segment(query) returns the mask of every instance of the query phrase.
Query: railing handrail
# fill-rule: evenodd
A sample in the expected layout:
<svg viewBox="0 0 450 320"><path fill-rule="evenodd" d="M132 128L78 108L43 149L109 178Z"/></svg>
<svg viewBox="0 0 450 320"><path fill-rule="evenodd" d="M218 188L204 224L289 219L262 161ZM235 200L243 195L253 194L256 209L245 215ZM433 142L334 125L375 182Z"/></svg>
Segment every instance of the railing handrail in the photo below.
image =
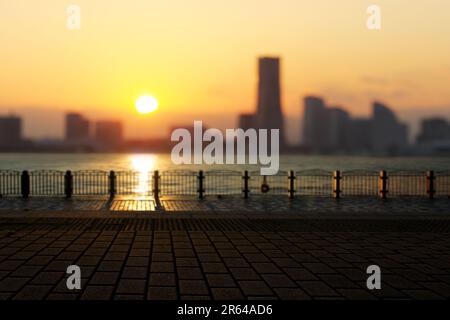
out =
<svg viewBox="0 0 450 320"><path fill-rule="evenodd" d="M142 194L155 196L155 185L158 195L190 195L197 194L200 198L206 195L225 195L240 194L245 198L259 194L284 194L292 198L300 196L333 196L338 199L350 196L377 196L384 198L402 196L423 196L431 199L439 197L450 197L450 171L446 170L437 171L429 170L399 170L375 172L370 170L342 170L330 171L319 169L279 171L277 175L265 176L256 171L243 171L218 169L206 171L180 170L150 171L126 170L111 171L101 170L47 170L0 170L0 196L16 195L25 197L34 196L65 195L68 199L73 195L109 195ZM158 181L155 181L155 172L158 172Z"/></svg>

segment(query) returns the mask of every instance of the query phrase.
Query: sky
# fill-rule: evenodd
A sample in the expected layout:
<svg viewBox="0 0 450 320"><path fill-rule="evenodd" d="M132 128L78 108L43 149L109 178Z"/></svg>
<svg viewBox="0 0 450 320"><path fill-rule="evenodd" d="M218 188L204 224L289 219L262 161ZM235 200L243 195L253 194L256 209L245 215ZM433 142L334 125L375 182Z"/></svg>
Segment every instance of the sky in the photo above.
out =
<svg viewBox="0 0 450 320"><path fill-rule="evenodd" d="M419 117L440 115L450 117L450 2L446 0L317 0L313 1L291 0L125 0L38 0L0 0L0 114L15 113L25 118L25 135L36 137L61 137L63 130L63 115L67 110L83 112L92 119L123 119L128 137L166 136L168 128L198 119L218 128L235 127L238 113L254 111L256 107L257 59L261 56L280 56L282 63L282 103L291 135L297 136L303 96L309 94L322 95L329 104L343 106L356 116L368 116L372 99L380 100L391 106L404 120L415 122ZM156 112L145 116L137 114L134 107L135 100L145 93L158 99L160 106ZM381 30L370 30L366 27L367 9L372 3L381 7ZM77 4L81 10L81 30L67 29L67 6Z"/></svg>

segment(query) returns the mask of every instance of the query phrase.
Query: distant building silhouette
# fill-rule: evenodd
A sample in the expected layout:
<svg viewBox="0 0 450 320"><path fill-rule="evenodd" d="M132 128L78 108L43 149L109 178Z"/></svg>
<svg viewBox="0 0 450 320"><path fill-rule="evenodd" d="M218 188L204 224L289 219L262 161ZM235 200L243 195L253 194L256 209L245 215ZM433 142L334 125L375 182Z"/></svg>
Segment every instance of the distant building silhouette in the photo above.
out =
<svg viewBox="0 0 450 320"><path fill-rule="evenodd" d="M308 96L304 98L303 137L303 145L313 152L323 153L324 152L337 152L342 153L346 152L355 153L368 152L381 153L393 153L400 152L408 146L407 131L407 126L399 121L393 112L386 106L378 102L374 102L373 107L373 114L371 118L352 118L344 109L337 107L327 107L323 99L315 96Z"/></svg>
<svg viewBox="0 0 450 320"><path fill-rule="evenodd" d="M261 57L258 61L258 81L257 104L257 110L255 114L241 114L239 117L239 128L246 129L254 128L255 129L279 129L280 133L280 146L285 146L284 131L284 123L281 104L280 71L280 59L275 57Z"/></svg>
<svg viewBox="0 0 450 320"><path fill-rule="evenodd" d="M408 145L408 137L407 126L399 122L394 112L384 105L378 102L373 102L373 114L372 119L373 123L372 128L372 147L375 152L396 152Z"/></svg>
<svg viewBox="0 0 450 320"><path fill-rule="evenodd" d="M256 126L256 116L253 114L241 114L239 117L239 123L238 127L244 130L245 130L257 127Z"/></svg>
<svg viewBox="0 0 450 320"><path fill-rule="evenodd" d="M284 129L283 120L283 116L281 107L280 70L280 58L262 57L259 60L258 74L259 72L257 112L256 119L258 128L267 129L280 129L280 143L283 144Z"/></svg>
<svg viewBox="0 0 450 320"><path fill-rule="evenodd" d="M89 142L90 138L90 124L89 120L82 115L78 113L67 113L65 119L65 138L66 142L73 144L85 144Z"/></svg>
<svg viewBox="0 0 450 320"><path fill-rule="evenodd" d="M104 151L118 150L122 146L123 142L123 127L121 122L117 121L97 121L95 127L95 141L98 149Z"/></svg>
<svg viewBox="0 0 450 320"><path fill-rule="evenodd" d="M416 141L419 152L430 154L442 153L446 154L450 154L450 123L446 119L442 118L431 118L427 119L424 119L421 124L421 130L418 136Z"/></svg>
<svg viewBox="0 0 450 320"><path fill-rule="evenodd" d="M329 133L329 113L325 106L324 100L322 98L314 96L308 96L304 98L304 111L303 140L304 145L314 151L322 151L328 147Z"/></svg>
<svg viewBox="0 0 450 320"><path fill-rule="evenodd" d="M4 117L0 117L0 147L16 147L23 142L22 131L22 119L18 117L14 116L6 116Z"/></svg>
<svg viewBox="0 0 450 320"><path fill-rule="evenodd" d="M345 129L346 141L346 152L354 153L366 153L371 152L372 148L372 131L373 123L372 119L364 118L352 118L348 123Z"/></svg>
<svg viewBox="0 0 450 320"><path fill-rule="evenodd" d="M450 140L450 123L446 119L442 118L431 118L427 119L424 119L421 124L421 131L417 138L417 143L422 144L439 141Z"/></svg>
<svg viewBox="0 0 450 320"><path fill-rule="evenodd" d="M348 145L348 140L346 131L351 119L349 113L343 109L338 107L333 107L328 110L329 114L328 119L329 123L327 143L332 150L345 150Z"/></svg>

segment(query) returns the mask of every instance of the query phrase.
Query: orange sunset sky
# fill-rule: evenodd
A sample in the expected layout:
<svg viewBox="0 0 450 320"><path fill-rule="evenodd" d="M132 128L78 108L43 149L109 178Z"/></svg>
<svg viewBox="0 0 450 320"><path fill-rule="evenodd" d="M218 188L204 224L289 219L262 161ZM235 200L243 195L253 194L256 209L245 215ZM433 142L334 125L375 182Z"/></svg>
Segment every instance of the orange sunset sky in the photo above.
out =
<svg viewBox="0 0 450 320"><path fill-rule="evenodd" d="M264 55L276 55L282 58L283 109L286 115L290 134L297 136L302 97L307 94L322 94L330 104L344 106L355 115L368 115L371 100L376 98L387 103L404 119L412 122L423 116L439 115L450 117L450 0L340 0L317 0L313 1L291 0L116 0L39 0L0 0L0 114L14 113L25 117L25 135L37 137L61 137L63 130L63 113L67 110L80 111L92 118L118 118L123 119L127 137L165 136L171 124L183 124L194 119L203 120L210 126L231 127L235 125L238 113L253 111L256 105L257 57ZM160 108L155 112L146 116L137 114L133 104L144 93L158 98ZM374 2L382 9L382 28L379 32L366 29L367 7ZM81 9L81 30L69 31L66 26L68 4L78 4Z"/></svg>

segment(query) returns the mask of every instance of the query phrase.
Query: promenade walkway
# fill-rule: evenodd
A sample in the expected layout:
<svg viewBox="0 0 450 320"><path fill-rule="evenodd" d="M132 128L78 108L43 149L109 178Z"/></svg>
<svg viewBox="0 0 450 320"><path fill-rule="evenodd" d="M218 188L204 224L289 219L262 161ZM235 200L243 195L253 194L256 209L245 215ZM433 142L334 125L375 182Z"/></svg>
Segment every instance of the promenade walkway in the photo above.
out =
<svg viewBox="0 0 450 320"><path fill-rule="evenodd" d="M377 198L361 197L336 199L325 197L298 197L292 200L288 199L287 196L272 196L261 196L245 199L238 197L207 197L201 200L194 197L162 197L158 203L153 198L117 197L112 200L105 197L79 197L70 199L45 197L35 197L27 199L17 198L0 198L0 210L25 211L81 211L146 211L169 212L175 211L214 212L245 212L262 213L289 212L293 213L312 212L375 212L444 213L450 213L450 200L444 198L431 200L424 198L414 198L408 197L383 200Z"/></svg>
<svg viewBox="0 0 450 320"><path fill-rule="evenodd" d="M229 199L162 199L159 207L153 200L123 199L118 198L109 203L106 199L57 199L33 198L28 200L0 198L0 299L92 299L97 300L124 299L153 300L178 299L450 299L450 211L448 200L396 199L383 202L378 199L300 199L272 198L229 201ZM66 286L66 268L73 264L80 266L82 275L82 289L70 291ZM373 263L381 268L382 290L368 290L366 268Z"/></svg>

